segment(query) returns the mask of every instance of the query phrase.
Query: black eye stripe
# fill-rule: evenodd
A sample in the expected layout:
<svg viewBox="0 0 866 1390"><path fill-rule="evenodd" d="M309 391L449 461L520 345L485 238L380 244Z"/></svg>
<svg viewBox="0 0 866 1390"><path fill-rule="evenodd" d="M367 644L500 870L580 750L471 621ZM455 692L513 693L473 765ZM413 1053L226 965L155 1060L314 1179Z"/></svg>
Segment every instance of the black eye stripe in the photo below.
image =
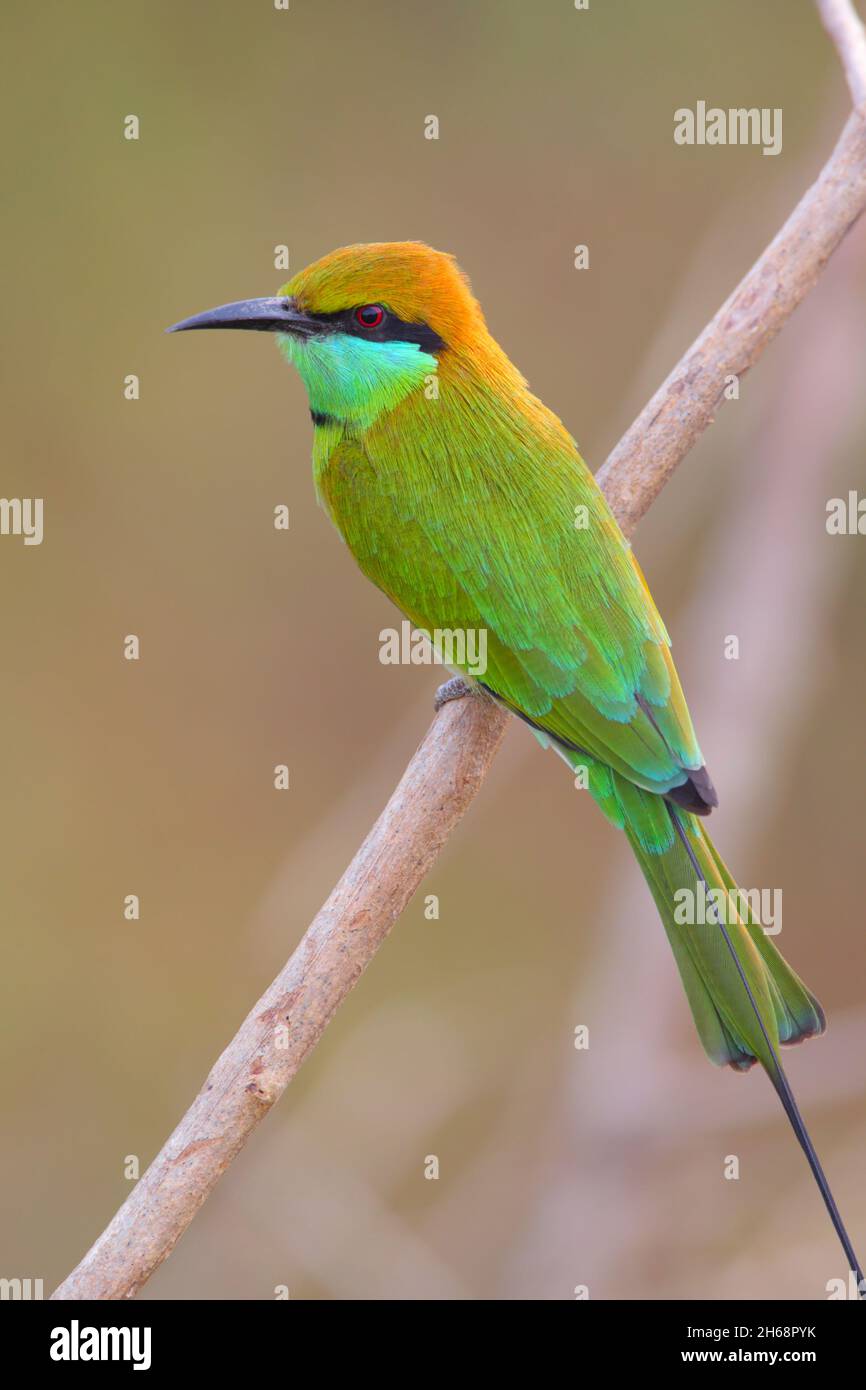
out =
<svg viewBox="0 0 866 1390"><path fill-rule="evenodd" d="M414 343L423 351L433 355L447 346L444 340L427 324L406 322L382 305L385 312L382 323L378 327L371 329L360 325L355 318L356 309L365 305L355 305L348 309L334 313L309 313L309 317L340 331L372 341L384 342L393 341L404 341Z"/></svg>

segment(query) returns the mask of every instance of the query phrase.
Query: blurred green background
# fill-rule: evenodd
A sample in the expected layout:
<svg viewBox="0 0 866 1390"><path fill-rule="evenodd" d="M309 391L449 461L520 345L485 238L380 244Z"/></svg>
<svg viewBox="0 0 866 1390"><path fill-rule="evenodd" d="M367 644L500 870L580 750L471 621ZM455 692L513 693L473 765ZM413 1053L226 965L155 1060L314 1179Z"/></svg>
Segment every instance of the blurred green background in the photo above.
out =
<svg viewBox="0 0 866 1390"><path fill-rule="evenodd" d="M845 82L811 5L803 0L597 0L582 14L568 0L418 3L292 0L287 13L267 1L67 5L4 7L4 496L45 497L43 546L0 539L4 605L2 876L4 902L2 1275L60 1280L126 1196L125 1155L151 1160L253 1001L281 966L372 822L429 722L438 672L380 665L377 635L394 611L361 577L313 498L306 396L268 338L241 334L164 338L164 325L220 302L275 291L274 245L288 244L292 272L341 243L416 238L457 254L499 339L596 466L817 174L847 111ZM820 1297L844 1264L806 1168L765 1081L714 1070L702 1058L661 928L625 844L524 730L514 726L478 802L315 1053L142 1297L267 1299L283 1283L295 1298L567 1299L583 1283L594 1298ZM635 545L666 620L705 754L721 796L715 836L743 884L784 889L783 949L821 998L832 1021L828 1038L789 1056L790 1073L856 1243L866 1245L866 961L861 884L864 541L825 534L825 500L863 485L866 229L857 227L811 297L689 458L642 525ZM696 103L784 108L784 152L675 146L672 111ZM271 769L289 763L291 791L274 792ZM141 661L122 659L125 634L140 635ZM291 531L273 530L273 507L291 506ZM141 921L123 920L126 894L141 895ZM440 920L424 920L423 893L440 895ZM126 374L140 375L141 400L123 399ZM590 270L573 269L575 244L590 246ZM574 1051L574 1027L590 1026L590 1050ZM142 138L123 139L123 117L135 113ZM440 1157L440 1180L424 1180L425 1155ZM724 660L727 635L741 637L740 661ZM739 1181L722 1176L727 1154L740 1157ZM426 115L439 116L440 140L424 139Z"/></svg>

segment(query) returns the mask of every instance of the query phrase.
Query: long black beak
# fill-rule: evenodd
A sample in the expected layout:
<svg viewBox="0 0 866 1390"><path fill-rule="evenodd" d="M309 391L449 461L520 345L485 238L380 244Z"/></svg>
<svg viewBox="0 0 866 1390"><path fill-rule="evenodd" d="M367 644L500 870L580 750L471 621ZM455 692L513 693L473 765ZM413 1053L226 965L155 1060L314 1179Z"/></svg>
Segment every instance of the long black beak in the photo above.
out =
<svg viewBox="0 0 866 1390"><path fill-rule="evenodd" d="M290 297L272 297L238 301L209 310L176 323L165 331L170 333L198 329L240 329L287 333L308 338L323 331L323 324L301 312Z"/></svg>

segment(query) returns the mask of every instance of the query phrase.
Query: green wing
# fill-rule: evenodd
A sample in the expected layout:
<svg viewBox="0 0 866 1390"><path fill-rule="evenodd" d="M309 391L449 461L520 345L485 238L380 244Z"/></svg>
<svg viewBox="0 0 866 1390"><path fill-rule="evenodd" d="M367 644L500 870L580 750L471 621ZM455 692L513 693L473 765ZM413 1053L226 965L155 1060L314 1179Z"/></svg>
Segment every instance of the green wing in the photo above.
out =
<svg viewBox="0 0 866 1390"><path fill-rule="evenodd" d="M676 811L693 864L661 794L682 786L703 763L669 650L669 640L642 576L599 490L559 422L541 407L533 420L492 406L490 412L428 413L407 422L399 410L359 441L323 442L317 472L321 496L364 571L420 628L485 628L489 638L484 684L560 748L571 765L587 764L590 790L610 819L625 829L663 917L703 1044L713 1060L742 1068L758 1059L775 1075L774 1057L716 922L680 925L675 908L679 889L695 890L696 870L709 887L730 891L734 885L698 818ZM748 913L728 924L731 940L774 1047L822 1031L822 1010Z"/></svg>
<svg viewBox="0 0 866 1390"><path fill-rule="evenodd" d="M440 420L432 406L408 421L399 409L357 441L344 440L318 460L317 479L322 498L363 570L421 628L487 630L487 672L480 678L493 693L561 746L579 750L650 791L665 792L683 784L703 762L669 650L669 638L631 552L593 478L558 421L541 406L532 424L494 401L489 412L443 412Z"/></svg>

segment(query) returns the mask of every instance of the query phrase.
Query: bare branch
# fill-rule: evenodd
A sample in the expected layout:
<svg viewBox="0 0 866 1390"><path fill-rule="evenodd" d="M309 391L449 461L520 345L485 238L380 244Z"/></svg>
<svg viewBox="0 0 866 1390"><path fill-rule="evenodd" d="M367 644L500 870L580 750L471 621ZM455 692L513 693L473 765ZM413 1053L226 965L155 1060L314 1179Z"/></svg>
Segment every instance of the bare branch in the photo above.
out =
<svg viewBox="0 0 866 1390"><path fill-rule="evenodd" d="M368 965L475 794L501 742L508 718L485 695L473 696L444 704L373 829L281 972L256 1004L214 1067L194 1103L91 1251L52 1296L64 1299L120 1299L132 1297L168 1254L253 1130L278 1099L320 1037L337 1008Z"/></svg>
<svg viewBox="0 0 866 1390"><path fill-rule="evenodd" d="M630 534L691 446L711 424L730 378L744 376L818 279L831 254L866 207L866 123L857 115L850 117L832 155L817 180L797 206L780 232L693 344L618 443L597 476L626 534Z"/></svg>
<svg viewBox="0 0 866 1390"><path fill-rule="evenodd" d="M855 10L851 0L816 0L823 24L837 49L844 68L855 111L866 117L866 31Z"/></svg>
<svg viewBox="0 0 866 1390"><path fill-rule="evenodd" d="M103 1234L52 1296L56 1299L120 1299L133 1297L169 1253L251 1133L285 1089L390 930L481 785L501 741L508 718L483 695L444 704L376 825L281 973L253 1009L216 1064L196 1100ZM599 477L621 526L629 535L684 456L710 423L730 373L741 374L751 367L817 279L833 250L866 207L866 121L851 117L821 175L762 256L668 378L610 456ZM847 4L820 0L823 19L840 49L849 79L863 71L860 25Z"/></svg>

